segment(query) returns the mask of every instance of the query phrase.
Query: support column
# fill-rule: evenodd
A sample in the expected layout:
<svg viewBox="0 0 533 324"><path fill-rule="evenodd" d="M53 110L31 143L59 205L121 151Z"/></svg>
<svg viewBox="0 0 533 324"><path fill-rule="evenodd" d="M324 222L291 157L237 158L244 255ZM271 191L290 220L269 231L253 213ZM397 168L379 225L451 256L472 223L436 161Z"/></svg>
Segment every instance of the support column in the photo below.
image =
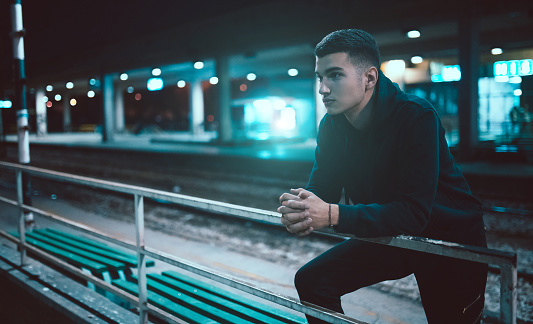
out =
<svg viewBox="0 0 533 324"><path fill-rule="evenodd" d="M478 17L473 13L471 8L465 8L459 19L459 62L461 70L461 80L459 81L458 98L459 128L459 145L460 157L467 160L472 158L479 143L478 108L478 100L479 94L478 90L479 68L479 42Z"/></svg>
<svg viewBox="0 0 533 324"><path fill-rule="evenodd" d="M216 62L216 74L218 78L218 92L219 96L218 100L219 116L218 140L222 143L228 143L232 141L233 137L232 131L231 110L231 90L230 86L229 63L229 58L226 56L222 57L219 57Z"/></svg>
<svg viewBox="0 0 533 324"><path fill-rule="evenodd" d="M115 124L114 119L115 118L114 111L114 99L113 75L109 74L105 74L101 79L102 79L101 87L102 91L103 120L102 121L102 138L103 142L112 142L114 139L114 130L113 128Z"/></svg>
<svg viewBox="0 0 533 324"><path fill-rule="evenodd" d="M44 102L45 92L44 88L38 88L36 91L36 116L37 136L41 137L47 135L47 111L46 102Z"/></svg>
<svg viewBox="0 0 533 324"><path fill-rule="evenodd" d="M72 131L71 112L70 102L70 98L66 97L63 97L63 130L66 134L66 132L70 132Z"/></svg>
<svg viewBox="0 0 533 324"><path fill-rule="evenodd" d="M123 91L124 89L117 88L115 94L115 129L117 133L124 133L125 129L125 125L124 104L124 95Z"/></svg>
<svg viewBox="0 0 533 324"><path fill-rule="evenodd" d="M202 86L202 81L198 79L191 82L190 87L189 103L190 111L190 129L191 133L195 135L204 133L204 129L203 125L204 121L204 98Z"/></svg>

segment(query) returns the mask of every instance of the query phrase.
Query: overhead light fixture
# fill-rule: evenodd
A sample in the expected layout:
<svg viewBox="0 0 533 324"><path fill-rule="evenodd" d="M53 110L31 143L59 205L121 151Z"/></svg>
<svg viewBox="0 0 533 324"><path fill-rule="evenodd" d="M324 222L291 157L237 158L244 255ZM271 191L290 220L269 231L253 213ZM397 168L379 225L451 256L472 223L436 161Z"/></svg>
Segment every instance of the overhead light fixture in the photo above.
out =
<svg viewBox="0 0 533 324"><path fill-rule="evenodd" d="M419 38L421 35L420 31L416 30L411 30L407 32L407 37L410 38Z"/></svg>
<svg viewBox="0 0 533 324"><path fill-rule="evenodd" d="M502 48L492 48L491 50L491 54L494 55L499 55L503 53L503 52Z"/></svg>
<svg viewBox="0 0 533 324"><path fill-rule="evenodd" d="M297 69L293 68L292 68L288 70L288 75L293 77L298 75L298 73L299 73Z"/></svg>
<svg viewBox="0 0 533 324"><path fill-rule="evenodd" d="M160 76L161 74L161 69L159 68L154 68L152 71L152 75L155 76Z"/></svg>
<svg viewBox="0 0 533 324"><path fill-rule="evenodd" d="M66 83L66 88L68 89L72 89L74 86L73 82L70 82L70 81Z"/></svg>
<svg viewBox="0 0 533 324"><path fill-rule="evenodd" d="M120 76L120 80L124 81L128 80L128 76L129 77L127 73L122 73Z"/></svg>
<svg viewBox="0 0 533 324"><path fill-rule="evenodd" d="M423 58L420 56L413 56L411 59L411 63L416 64L422 63L423 62Z"/></svg>
<svg viewBox="0 0 533 324"><path fill-rule="evenodd" d="M255 73L248 73L246 78L248 79L246 80L252 81L256 80L256 76L257 77Z"/></svg>
<svg viewBox="0 0 533 324"><path fill-rule="evenodd" d="M202 69L204 67L204 63L201 61L196 61L194 64L194 68L197 69Z"/></svg>

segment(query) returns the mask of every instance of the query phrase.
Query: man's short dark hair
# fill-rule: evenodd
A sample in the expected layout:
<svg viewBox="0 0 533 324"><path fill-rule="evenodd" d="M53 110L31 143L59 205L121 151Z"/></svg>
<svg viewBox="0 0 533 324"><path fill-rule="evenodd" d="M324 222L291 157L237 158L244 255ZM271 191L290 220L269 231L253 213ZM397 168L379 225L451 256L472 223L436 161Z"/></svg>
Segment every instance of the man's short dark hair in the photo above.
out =
<svg viewBox="0 0 533 324"><path fill-rule="evenodd" d="M315 47L315 54L319 59L327 55L342 52L347 53L352 62L356 66L362 66L367 67L374 66L379 70L381 61L378 45L372 35L360 29L345 29L332 32L323 38Z"/></svg>

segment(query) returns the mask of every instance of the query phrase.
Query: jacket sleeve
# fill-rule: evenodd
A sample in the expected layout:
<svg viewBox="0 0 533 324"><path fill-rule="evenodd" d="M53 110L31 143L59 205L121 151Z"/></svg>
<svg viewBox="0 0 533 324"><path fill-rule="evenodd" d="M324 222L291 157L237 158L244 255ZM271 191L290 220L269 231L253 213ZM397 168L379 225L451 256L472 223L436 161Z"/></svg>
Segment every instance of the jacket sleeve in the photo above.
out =
<svg viewBox="0 0 533 324"><path fill-rule="evenodd" d="M396 162L397 168L397 188L393 197L384 202L367 204L358 204L354 206L340 205L339 210L339 223L336 230L341 233L349 233L361 237L375 237L396 235L400 234L419 235L428 223L436 195L439 173L439 122L435 111L428 109L403 128L405 131L399 134L395 144L398 153Z"/></svg>
<svg viewBox="0 0 533 324"><path fill-rule="evenodd" d="M321 121L319 127L317 137L317 146L315 152L315 160L306 189L312 192L323 200L332 203L338 203L340 199L342 190L342 184L340 176L342 170L341 166L344 159L339 156L342 152L339 148L344 146L344 142L335 139L331 127L332 127L330 117L326 114Z"/></svg>

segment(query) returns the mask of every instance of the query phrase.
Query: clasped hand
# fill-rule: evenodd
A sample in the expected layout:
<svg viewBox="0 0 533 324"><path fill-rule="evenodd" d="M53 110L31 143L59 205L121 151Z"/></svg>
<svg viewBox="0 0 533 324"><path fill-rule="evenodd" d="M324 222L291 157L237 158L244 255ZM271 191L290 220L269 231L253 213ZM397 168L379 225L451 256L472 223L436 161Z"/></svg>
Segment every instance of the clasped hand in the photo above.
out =
<svg viewBox="0 0 533 324"><path fill-rule="evenodd" d="M329 205L311 192L301 188L296 189L291 189L289 193L282 194L279 199L281 204L277 211L282 214L281 221L288 231L299 236L304 236L310 234L313 230L317 230L329 225L328 212Z"/></svg>

